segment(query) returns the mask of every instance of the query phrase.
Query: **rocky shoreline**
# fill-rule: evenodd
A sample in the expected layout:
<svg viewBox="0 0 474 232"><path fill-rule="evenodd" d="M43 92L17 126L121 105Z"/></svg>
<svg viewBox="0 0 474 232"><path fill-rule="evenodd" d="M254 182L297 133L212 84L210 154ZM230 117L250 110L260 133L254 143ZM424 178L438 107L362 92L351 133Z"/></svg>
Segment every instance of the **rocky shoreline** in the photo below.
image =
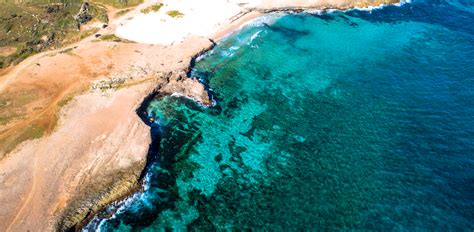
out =
<svg viewBox="0 0 474 232"><path fill-rule="evenodd" d="M28 141L17 148L0 163L0 184L5 187L0 189L0 203L4 206L0 211L0 230L26 230L30 228L37 228L44 231L55 230L61 231L80 227L81 222L116 200L129 195L140 188L139 181L147 161L148 145L152 142L149 133L150 129L136 112L146 98L155 94L172 94L176 93L193 98L205 104L211 104L206 89L195 79L187 78L187 73L194 57L209 49L214 45L209 39L193 37L180 44L171 47L155 46L126 43L104 43L102 47L108 46L124 57L125 66L118 66L104 79L100 79L90 84L103 83L100 88L93 88L78 96L62 107L57 128L52 134L39 140ZM73 51L78 55L98 44L88 44ZM55 56L42 58L47 60L52 59L62 60L61 56L70 56L67 54L60 54ZM115 57L111 55L110 60L104 60L106 67L108 62L118 63ZM69 72L69 64L65 63L64 68ZM102 65L94 65L100 69ZM16 174L21 171L22 175Z"/></svg>
<svg viewBox="0 0 474 232"><path fill-rule="evenodd" d="M188 97L205 106L212 106L212 100L210 94L204 85L194 78L189 76L191 68L193 67L196 58L197 58L214 47L216 43L211 39L209 39L210 44L190 58L187 66L179 70L172 71L167 73L159 73L154 84L155 86L152 90L146 93L143 101L136 111L145 124L149 124L148 119L144 114L149 101L159 95L164 96L173 94ZM95 215L103 210L112 203L120 201L142 190L143 175L146 171L146 165L138 165L136 170L141 170L141 175L134 175L124 179L121 184L115 183L116 188L103 188L111 190L101 196L93 197L88 197L92 200L81 203L84 200L79 200L73 204L78 206L71 206L69 210L65 210L63 215L56 228L59 231L74 229L73 230L78 231L90 222ZM329 10L346 10L352 8L337 8L331 7L323 8L310 6L308 7L288 7L266 8L253 8L231 21L237 21L248 13L253 12L259 12L262 14L268 14L277 12L290 13L299 13L307 11L317 10L323 12ZM98 206L92 208L86 206L91 204L96 201ZM388 0L389 4L395 1ZM70 214L70 212L75 212L75 214ZM150 157L146 158L149 162ZM367 5L361 7L367 7Z"/></svg>
<svg viewBox="0 0 474 232"><path fill-rule="evenodd" d="M119 201L134 194L142 189L143 174L146 170L146 162L136 162L127 169L121 170L117 170L102 177L95 177L98 179L83 187L93 192L75 197L67 206L60 215L54 230L60 231L71 230L78 231L84 227L93 217L111 203ZM188 77L187 74L190 70L194 59L212 48L215 44L212 40L193 56L188 58L187 66L177 70L168 72L158 72L152 75L154 80L146 84L148 86L147 90L143 92L144 99L136 109L136 113L140 117L144 124L149 124L148 119L144 114L147 106L147 99L152 99L157 95L168 95L177 94L188 97L206 106L210 106L212 102L207 90L197 79ZM112 86L117 83L126 83L125 78L114 79L109 86ZM154 142L150 141L149 150Z"/></svg>
<svg viewBox="0 0 474 232"><path fill-rule="evenodd" d="M54 66L47 62L54 63L55 73L63 66L62 75L77 75L65 58L76 56L83 57L79 62L92 62L90 68L88 63L80 64L89 70L83 75L92 75L91 80L86 82L91 89L77 96L60 110L58 127L51 134L38 140L28 141L19 146L4 160L0 160L0 202L4 207L0 211L0 231L10 231L34 229L45 231L79 230L95 215L108 205L141 190L141 178L150 159L147 155L152 141L146 115L142 114L149 100L158 94L163 95L177 94L191 98L205 105L212 105L212 100L205 86L197 80L188 76L196 58L213 47L216 42L204 37L190 37L181 43L168 46L113 42L89 42L73 49L72 54L64 53L42 58L46 63L29 70L36 76L51 75L47 68ZM279 11L289 11L298 12L306 10L314 10L319 7L296 7L279 6L273 7L248 8L249 12L258 11L264 13ZM239 18L248 14L243 14L232 20L236 24L228 26L235 30L251 18L239 22ZM225 27L210 38L222 39L222 32L230 29ZM399 3L392 0L384 0L380 3ZM107 69L105 75L99 72Z"/></svg>

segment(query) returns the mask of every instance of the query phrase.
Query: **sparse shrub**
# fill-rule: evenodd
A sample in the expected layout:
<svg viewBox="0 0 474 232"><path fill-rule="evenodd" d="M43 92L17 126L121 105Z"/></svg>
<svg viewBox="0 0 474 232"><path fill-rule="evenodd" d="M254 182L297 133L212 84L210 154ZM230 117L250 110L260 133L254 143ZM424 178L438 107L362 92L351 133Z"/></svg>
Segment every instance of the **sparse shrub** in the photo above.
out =
<svg viewBox="0 0 474 232"><path fill-rule="evenodd" d="M164 4L162 3L158 3L160 4L155 4L141 10L142 13L147 14L151 12L157 12L162 8Z"/></svg>
<svg viewBox="0 0 474 232"><path fill-rule="evenodd" d="M176 10L170 10L172 11L167 11L169 12L165 13L171 17L176 18L180 18L184 16L184 14Z"/></svg>

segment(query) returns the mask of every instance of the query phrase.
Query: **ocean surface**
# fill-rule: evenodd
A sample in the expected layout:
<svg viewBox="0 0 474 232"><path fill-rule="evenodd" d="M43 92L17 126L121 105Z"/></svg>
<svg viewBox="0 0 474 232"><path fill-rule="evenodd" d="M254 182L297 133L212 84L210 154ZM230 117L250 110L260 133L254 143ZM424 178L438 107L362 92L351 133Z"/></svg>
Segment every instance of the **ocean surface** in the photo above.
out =
<svg viewBox="0 0 474 232"><path fill-rule="evenodd" d="M97 217L85 230L115 231L198 230L214 231L252 229L262 231L345 231L350 230L371 231L472 231L474 227L474 2L470 0L417 1L399 6L387 6L380 9L292 15L272 15L259 19L217 45L214 49L198 59L192 73L212 90L216 105L207 109L183 97L158 97L150 103L147 112L158 120L152 128L154 143L150 151L150 161L145 178L145 191L113 206Z"/></svg>

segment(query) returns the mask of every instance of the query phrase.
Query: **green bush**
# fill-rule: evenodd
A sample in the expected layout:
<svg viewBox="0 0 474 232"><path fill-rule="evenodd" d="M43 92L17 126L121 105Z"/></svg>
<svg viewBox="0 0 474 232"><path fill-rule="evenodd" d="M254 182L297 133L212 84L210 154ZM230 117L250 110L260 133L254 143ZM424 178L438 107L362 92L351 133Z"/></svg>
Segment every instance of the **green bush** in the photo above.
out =
<svg viewBox="0 0 474 232"><path fill-rule="evenodd" d="M107 5L112 6L116 8L122 8L133 7L143 3L143 0L94 0L94 2L99 3L101 3Z"/></svg>
<svg viewBox="0 0 474 232"><path fill-rule="evenodd" d="M174 18L180 18L184 16L185 15L180 12L176 10L170 10L172 11L168 11L166 14Z"/></svg>
<svg viewBox="0 0 474 232"><path fill-rule="evenodd" d="M155 4L141 10L142 13L147 14L151 12L157 12L163 7L163 3L158 3L160 4Z"/></svg>
<svg viewBox="0 0 474 232"><path fill-rule="evenodd" d="M56 48L77 40L70 40L70 38L76 37L83 33L77 30L77 22L74 17L78 12L82 4L83 0L67 0L62 3L58 0L57 3L50 3L57 1L44 0L25 1L24 4L11 3L0 0L0 47L14 47L18 48L16 52L0 60L0 69L19 62L31 55L48 49L52 47ZM96 4L90 3L90 13L93 19L107 23L107 13L105 8Z"/></svg>

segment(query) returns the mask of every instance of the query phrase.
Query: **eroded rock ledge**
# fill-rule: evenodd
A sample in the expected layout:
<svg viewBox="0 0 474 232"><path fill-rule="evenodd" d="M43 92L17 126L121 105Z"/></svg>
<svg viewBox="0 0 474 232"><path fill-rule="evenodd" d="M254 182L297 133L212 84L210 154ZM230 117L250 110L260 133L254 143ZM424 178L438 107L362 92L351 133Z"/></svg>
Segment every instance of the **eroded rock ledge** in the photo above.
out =
<svg viewBox="0 0 474 232"><path fill-rule="evenodd" d="M118 169L95 176L93 180L80 187L75 196L66 204L66 208L61 211L57 219L55 230L59 231L70 230L77 230L81 228L97 213L108 205L114 202L141 190L140 177L145 167L146 161L144 158L123 169ZM210 40L194 55L186 58L187 65L177 70L169 71L143 70L132 72L135 76L128 76L130 73L99 81L99 83L103 83L99 89L96 84L92 86L95 90L118 92L121 86L132 85L143 85L142 99L158 94L163 95L169 95L176 94L194 99L204 105L211 105L212 102L207 90L198 80L187 76L192 60L195 57L212 48L214 44ZM145 80L145 83L141 83L140 80ZM143 75L137 76L138 72ZM132 89L136 87L126 87ZM145 143L143 147L147 147Z"/></svg>

